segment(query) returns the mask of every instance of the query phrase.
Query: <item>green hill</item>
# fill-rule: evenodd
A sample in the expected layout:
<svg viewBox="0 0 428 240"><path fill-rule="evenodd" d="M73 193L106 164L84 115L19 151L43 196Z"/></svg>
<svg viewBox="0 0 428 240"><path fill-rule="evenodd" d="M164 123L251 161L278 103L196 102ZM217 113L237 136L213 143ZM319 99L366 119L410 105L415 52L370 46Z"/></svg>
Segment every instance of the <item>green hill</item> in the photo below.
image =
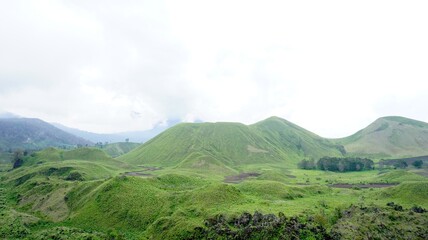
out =
<svg viewBox="0 0 428 240"><path fill-rule="evenodd" d="M105 152L110 156L113 157L117 157L127 153L139 146L140 146L140 143L128 142L119 142L117 143L111 143L103 146L102 149Z"/></svg>
<svg viewBox="0 0 428 240"><path fill-rule="evenodd" d="M118 158L128 163L147 165L223 171L228 171L252 164L280 164L284 166L293 166L302 158L315 158L325 156L337 156L342 154L339 146L333 144L329 141L318 136L285 120L276 117L272 117L252 125L246 125L239 123L228 123L224 122L214 123L183 123L171 128L127 154Z"/></svg>
<svg viewBox="0 0 428 240"><path fill-rule="evenodd" d="M383 157L398 157L417 156L428 155L428 123L423 122L402 117L393 116L380 118L365 128L350 136L340 139L334 140L338 143L343 145L348 153L360 155L369 155Z"/></svg>
<svg viewBox="0 0 428 240"><path fill-rule="evenodd" d="M33 176L33 173L42 174L51 171L51 168L58 169L64 168L68 172L72 171L78 171L81 175L90 179L94 179L112 176L131 168L128 164L122 162L112 158L103 151L95 148L81 148L70 150L65 150L53 148L47 148L41 151L36 152L25 158L23 166L19 168L14 172L13 176L20 176L19 172L25 175Z"/></svg>

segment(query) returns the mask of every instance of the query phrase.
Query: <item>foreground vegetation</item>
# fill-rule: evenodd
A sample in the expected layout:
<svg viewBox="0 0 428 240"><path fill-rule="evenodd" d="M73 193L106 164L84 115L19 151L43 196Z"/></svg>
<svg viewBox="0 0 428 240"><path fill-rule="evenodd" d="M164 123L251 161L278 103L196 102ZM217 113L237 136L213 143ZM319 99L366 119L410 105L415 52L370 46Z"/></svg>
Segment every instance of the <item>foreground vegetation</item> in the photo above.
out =
<svg viewBox="0 0 428 240"><path fill-rule="evenodd" d="M1 174L0 199L1 207L0 237L12 239L44 239L48 238L67 239L176 239L223 238L227 239L270 238L284 239L298 237L304 239L345 239L351 236L368 237L362 233L374 236L386 236L382 229L388 229L389 238L402 238L423 239L427 236L424 227L427 222L427 213L422 210L428 208L428 180L423 176L426 169L409 168L405 170L384 169L380 170L349 172L338 172L294 169L275 164L248 164L224 173L208 170L193 170L177 167L167 167L135 166L110 157L98 149L84 148L67 151L52 148L25 156L23 165L11 171L11 163ZM372 183L383 183L386 188L379 188ZM343 188L336 188L336 184L348 184ZM233 183L227 183L231 176L235 176ZM393 207L386 205L394 201ZM362 188L364 184L371 187Z"/></svg>

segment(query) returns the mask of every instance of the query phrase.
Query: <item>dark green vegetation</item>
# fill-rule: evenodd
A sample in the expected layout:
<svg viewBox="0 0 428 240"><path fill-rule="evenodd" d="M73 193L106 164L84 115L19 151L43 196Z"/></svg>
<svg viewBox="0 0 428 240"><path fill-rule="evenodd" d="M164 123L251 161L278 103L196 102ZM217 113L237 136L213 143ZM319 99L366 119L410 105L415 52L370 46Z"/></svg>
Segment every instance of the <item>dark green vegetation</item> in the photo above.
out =
<svg viewBox="0 0 428 240"><path fill-rule="evenodd" d="M406 167L411 165L415 167L420 169L425 164L423 163L428 163L428 156L420 156L418 157L403 158L397 159L386 159L388 160L381 159L379 162L379 167L393 167L398 168L396 167L402 168L406 168Z"/></svg>
<svg viewBox="0 0 428 240"><path fill-rule="evenodd" d="M271 214L264 215L258 212L253 214L248 213L244 213L238 217L232 217L228 219L226 216L218 215L205 221L204 227L196 227L190 239L428 239L428 229L422 226L427 226L428 222L428 216L425 209L420 207L415 206L410 209L405 209L400 205L389 202L386 207L381 207L372 205L368 206L357 206L353 205L349 208L343 209L336 208L333 214L310 215L310 214L287 218L284 213L279 212L278 216ZM404 222L408 224L401 224Z"/></svg>
<svg viewBox="0 0 428 240"><path fill-rule="evenodd" d="M34 149L40 149L48 147L62 147L67 148L79 145L83 146L88 145L92 145L92 143L88 141L65 132L39 119L25 118L9 118L5 119L0 119L0 151L3 152L12 151L16 149L25 149L29 150Z"/></svg>
<svg viewBox="0 0 428 240"><path fill-rule="evenodd" d="M418 168L411 164L402 170L387 167L366 171L339 172L296 169L299 159L318 159L328 155L332 159L348 159L363 160L346 154L342 147L305 130L285 120L273 117L252 125L229 123L180 124L166 131L148 142L117 158L110 157L102 148L79 148L71 150L48 148L41 151L26 154L21 165L12 171L12 162L2 162L0 189L0 238L21 239L186 239L214 238L235 239L295 238L308 239L390 238L397 239L426 239L428 198L427 163Z"/></svg>
<svg viewBox="0 0 428 240"><path fill-rule="evenodd" d="M334 141L344 146L347 152L359 156L368 156L380 158L405 157L410 157L428 155L428 124L423 122L402 117L397 117L386 117L380 118L365 128L350 136L340 139L335 139Z"/></svg>
<svg viewBox="0 0 428 240"><path fill-rule="evenodd" d="M312 160L303 160L298 163L298 167L302 169L310 170L317 169L326 171L343 172L353 171L357 171L374 170L374 163L372 160L365 158L345 157L347 158L329 157L323 157L316 162Z"/></svg>

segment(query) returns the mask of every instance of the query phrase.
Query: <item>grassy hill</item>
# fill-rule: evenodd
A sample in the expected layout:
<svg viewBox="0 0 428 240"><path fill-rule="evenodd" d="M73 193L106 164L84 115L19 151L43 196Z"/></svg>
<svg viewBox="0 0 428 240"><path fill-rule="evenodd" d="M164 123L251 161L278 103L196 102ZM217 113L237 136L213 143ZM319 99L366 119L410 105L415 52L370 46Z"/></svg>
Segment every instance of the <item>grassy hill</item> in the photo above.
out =
<svg viewBox="0 0 428 240"><path fill-rule="evenodd" d="M139 146L141 145L140 143L126 142L120 142L116 143L112 143L105 145L102 146L102 150L112 157L117 157L127 153Z"/></svg>
<svg viewBox="0 0 428 240"><path fill-rule="evenodd" d="M347 152L356 155L370 155L380 157L398 157L417 156L428 155L428 123L423 122L402 117L393 116L380 118L365 128L350 136L340 139L334 140L338 143L344 145Z"/></svg>
<svg viewBox="0 0 428 240"><path fill-rule="evenodd" d="M200 169L229 172L251 164L280 164L284 166L295 166L296 162L304 158L315 158L325 156L341 156L340 147L298 126L280 118L273 117L252 125L246 125L239 123L228 123L224 122L214 123L183 123L171 128L127 154L123 155L118 159L134 164L152 165L156 166Z"/></svg>
<svg viewBox="0 0 428 240"><path fill-rule="evenodd" d="M39 119L27 118L9 118L5 119L0 119L0 150L6 151L10 149L40 149L48 147L72 147L78 145L92 145L91 142L65 132Z"/></svg>
<svg viewBox="0 0 428 240"><path fill-rule="evenodd" d="M397 170L390 168L344 173L315 170L296 169L295 163L301 158L341 155L343 151L342 147L282 119L273 117L251 125L245 125L237 123L215 123L181 124L166 131L147 143L118 158L114 159L98 148L79 148L68 151L55 148L50 148L28 154L21 167L0 172L0 238L11 239L202 239L209 237L213 239L280 239L285 236L295 239L327 239L318 233L323 232L333 239L363 239L371 237L397 239L427 239L428 231L425 227L428 222L428 212L424 212L423 208L428 209L426 168ZM258 173L246 178L242 177L239 181L227 181L232 176L245 176L250 170Z"/></svg>

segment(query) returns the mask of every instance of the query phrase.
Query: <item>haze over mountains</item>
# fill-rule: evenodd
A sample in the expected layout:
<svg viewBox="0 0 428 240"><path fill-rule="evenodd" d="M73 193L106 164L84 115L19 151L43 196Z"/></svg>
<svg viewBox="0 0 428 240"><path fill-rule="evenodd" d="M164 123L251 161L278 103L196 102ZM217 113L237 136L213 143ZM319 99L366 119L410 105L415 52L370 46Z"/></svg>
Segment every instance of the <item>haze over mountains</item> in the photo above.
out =
<svg viewBox="0 0 428 240"><path fill-rule="evenodd" d="M64 131L69 133L91 141L96 143L97 142L107 142L111 143L120 142L124 142L127 138L131 142L143 143L149 140L170 127L175 125L180 122L177 120L170 120L164 124L160 123L156 125L151 129L147 130L127 132L113 133L109 133L105 134L97 133L90 132L68 127L63 125L59 123L51 123L56 127Z"/></svg>

